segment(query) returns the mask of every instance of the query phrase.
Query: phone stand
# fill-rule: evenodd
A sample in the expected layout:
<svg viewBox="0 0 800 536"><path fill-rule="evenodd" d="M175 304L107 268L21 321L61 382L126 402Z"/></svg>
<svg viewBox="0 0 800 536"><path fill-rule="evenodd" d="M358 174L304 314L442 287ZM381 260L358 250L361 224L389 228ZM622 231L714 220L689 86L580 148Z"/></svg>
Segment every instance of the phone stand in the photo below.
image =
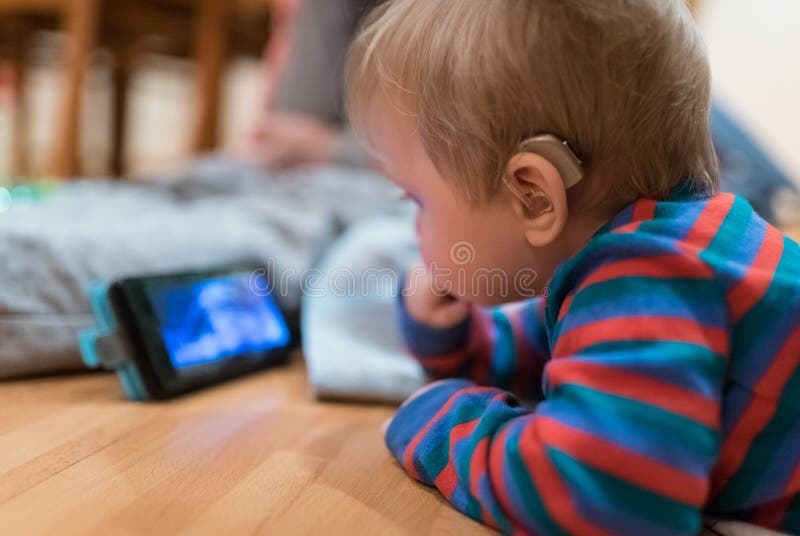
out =
<svg viewBox="0 0 800 536"><path fill-rule="evenodd" d="M149 398L138 370L132 357L132 350L127 334L123 332L117 320L112 306L108 298L109 282L100 282L92 285L88 292L94 318L96 323L95 327L82 330L79 334L79 344L83 362L90 368L115 371L125 394L129 399L138 401L145 400Z"/></svg>

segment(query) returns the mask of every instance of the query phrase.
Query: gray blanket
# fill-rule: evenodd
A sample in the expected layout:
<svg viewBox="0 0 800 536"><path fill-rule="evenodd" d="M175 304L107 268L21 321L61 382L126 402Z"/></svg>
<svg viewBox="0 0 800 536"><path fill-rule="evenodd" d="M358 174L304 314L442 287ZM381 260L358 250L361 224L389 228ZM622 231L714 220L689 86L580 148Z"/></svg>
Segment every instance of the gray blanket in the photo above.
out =
<svg viewBox="0 0 800 536"><path fill-rule="evenodd" d="M302 313L303 345L311 387L318 398L399 403L428 381L420 365L408 355L401 341L396 318L396 299L402 276L418 256L413 221L413 210L406 214L367 220L351 227L328 252L319 265L320 276L305 286Z"/></svg>
<svg viewBox="0 0 800 536"><path fill-rule="evenodd" d="M178 175L148 182L83 181L69 184L43 203L15 207L0 216L0 378L82 368L75 334L93 323L85 290L91 282L129 275L215 267L258 260L285 272L290 283L284 300L291 309L300 303L300 278L341 231L357 220L398 209L396 190L386 181L370 173L347 168L309 168L273 176L263 170L220 156L199 160Z"/></svg>

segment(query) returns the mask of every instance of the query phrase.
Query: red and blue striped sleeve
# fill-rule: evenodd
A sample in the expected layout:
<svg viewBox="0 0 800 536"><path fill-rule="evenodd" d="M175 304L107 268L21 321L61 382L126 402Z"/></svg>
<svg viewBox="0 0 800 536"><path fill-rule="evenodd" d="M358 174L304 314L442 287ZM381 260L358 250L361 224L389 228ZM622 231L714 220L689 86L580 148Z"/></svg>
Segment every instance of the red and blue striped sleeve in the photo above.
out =
<svg viewBox="0 0 800 536"><path fill-rule="evenodd" d="M401 296L400 307L400 327L406 345L412 355L432 378L464 377L484 385L500 387L526 399L540 399L542 371L549 355L544 319L545 302L542 298L491 308L473 307L470 315L462 322L450 328L434 328L415 320L405 308Z"/></svg>
<svg viewBox="0 0 800 536"><path fill-rule="evenodd" d="M544 371L544 400L532 408L523 406L507 391L459 379L442 381L401 407L386 433L386 445L411 476L437 488L459 511L508 533L678 535L700 532L702 509L709 495L710 474L718 456L721 442L720 401L729 347L729 320L723 292L702 263L689 263L680 270L664 270L657 257L608 262L588 273L563 302L552 331L553 354Z"/></svg>

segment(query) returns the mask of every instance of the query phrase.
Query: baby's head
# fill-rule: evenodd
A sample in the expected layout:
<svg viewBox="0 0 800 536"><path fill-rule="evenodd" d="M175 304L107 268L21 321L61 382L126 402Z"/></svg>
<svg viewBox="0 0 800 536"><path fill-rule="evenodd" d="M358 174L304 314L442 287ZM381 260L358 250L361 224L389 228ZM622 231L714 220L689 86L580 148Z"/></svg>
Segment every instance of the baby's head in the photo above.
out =
<svg viewBox="0 0 800 536"><path fill-rule="evenodd" d="M643 197L663 199L681 182L688 181L698 193L711 193L717 188L716 161L709 130L710 76L705 47L682 0L390 0L371 14L347 58L347 99L351 122L385 165L388 176L420 204L417 227L423 259L444 274L460 272L462 278L474 281L475 270L501 272L511 278L522 270L536 270L540 287L549 279L555 267L577 251L600 225L628 203ZM486 305L526 297L532 289L510 289L504 296L483 288L443 281L453 292ZM543 151L523 142L544 134L569 143L557 159L558 143ZM565 163L572 161L572 151L582 163L583 179L571 188ZM453 253L465 242L470 264Z"/></svg>

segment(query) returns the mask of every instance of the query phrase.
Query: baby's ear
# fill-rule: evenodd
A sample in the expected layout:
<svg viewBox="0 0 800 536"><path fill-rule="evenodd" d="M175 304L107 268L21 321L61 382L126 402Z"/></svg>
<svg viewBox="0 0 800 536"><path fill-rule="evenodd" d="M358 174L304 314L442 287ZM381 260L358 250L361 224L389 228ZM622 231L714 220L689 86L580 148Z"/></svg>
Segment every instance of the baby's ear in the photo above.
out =
<svg viewBox="0 0 800 536"><path fill-rule="evenodd" d="M518 216L527 240L532 247L544 247L554 242L566 226L568 214L566 187L558 170L545 158L535 153L523 152L513 156L507 164L504 182L513 195L509 196L515 212Z"/></svg>

